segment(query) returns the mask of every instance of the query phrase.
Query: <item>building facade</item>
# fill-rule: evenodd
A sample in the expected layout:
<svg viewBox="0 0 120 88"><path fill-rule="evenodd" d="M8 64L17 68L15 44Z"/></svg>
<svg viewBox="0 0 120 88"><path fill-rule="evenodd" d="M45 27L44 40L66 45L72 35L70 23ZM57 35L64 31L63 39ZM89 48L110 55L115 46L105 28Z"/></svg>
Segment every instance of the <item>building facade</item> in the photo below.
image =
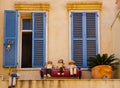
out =
<svg viewBox="0 0 120 88"><path fill-rule="evenodd" d="M119 38L119 13L118 15L119 10L118 5L114 2L119 3L119 1L113 0L108 1L106 0L69 0L28 0L30 1L24 0L1 0L0 3L0 41L1 39L0 46L0 74L3 74L6 79L8 74L11 68L17 68L21 75L21 79L25 79L29 78L32 79L36 79L38 75L40 68L44 67L45 63L50 60L56 67L58 59L62 58L64 61L66 68L70 60L74 60L79 68L87 68L87 60L90 56L94 56L99 53L103 54L104 53L113 54L120 59ZM25 73L30 73L26 78ZM87 74L85 71L85 78L87 78ZM35 75L36 73L36 78L30 76ZM119 74L117 72L117 78L119 78Z"/></svg>

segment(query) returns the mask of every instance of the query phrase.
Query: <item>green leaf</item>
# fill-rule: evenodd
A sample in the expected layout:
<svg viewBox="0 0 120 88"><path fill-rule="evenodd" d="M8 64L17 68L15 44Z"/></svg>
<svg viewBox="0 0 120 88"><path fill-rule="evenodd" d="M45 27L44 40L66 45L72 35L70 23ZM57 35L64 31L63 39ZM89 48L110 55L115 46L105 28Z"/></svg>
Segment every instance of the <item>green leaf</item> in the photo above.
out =
<svg viewBox="0 0 120 88"><path fill-rule="evenodd" d="M108 65L112 66L113 70L116 68L117 68L117 67L120 63L120 59L116 58L115 58L114 54L113 54L109 56L109 55L105 53L106 54L99 55L101 54L97 54L97 55L93 57L89 57L88 60L88 66L90 69L98 65Z"/></svg>

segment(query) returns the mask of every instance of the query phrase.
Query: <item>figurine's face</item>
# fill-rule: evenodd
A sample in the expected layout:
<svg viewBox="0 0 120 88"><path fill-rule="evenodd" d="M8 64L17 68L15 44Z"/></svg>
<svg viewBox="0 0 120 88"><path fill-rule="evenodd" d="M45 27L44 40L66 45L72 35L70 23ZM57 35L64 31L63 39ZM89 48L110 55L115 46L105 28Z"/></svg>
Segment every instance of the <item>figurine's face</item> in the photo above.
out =
<svg viewBox="0 0 120 88"><path fill-rule="evenodd" d="M59 58L58 63L63 63L63 61L64 60L60 59Z"/></svg>
<svg viewBox="0 0 120 88"><path fill-rule="evenodd" d="M12 70L13 73L16 73L18 71L16 70Z"/></svg>
<svg viewBox="0 0 120 88"><path fill-rule="evenodd" d="M48 61L48 64L52 64L52 61Z"/></svg>
<svg viewBox="0 0 120 88"><path fill-rule="evenodd" d="M74 65L74 63L69 63L69 65Z"/></svg>
<svg viewBox="0 0 120 88"><path fill-rule="evenodd" d="M75 65L75 62L74 61L70 61L69 64L70 65Z"/></svg>

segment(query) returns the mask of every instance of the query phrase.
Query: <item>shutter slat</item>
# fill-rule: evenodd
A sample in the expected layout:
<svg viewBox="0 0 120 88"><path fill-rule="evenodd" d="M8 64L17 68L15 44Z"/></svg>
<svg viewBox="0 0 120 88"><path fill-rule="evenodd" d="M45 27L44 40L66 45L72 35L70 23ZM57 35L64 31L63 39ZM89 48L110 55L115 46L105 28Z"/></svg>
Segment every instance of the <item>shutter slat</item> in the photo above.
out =
<svg viewBox="0 0 120 88"><path fill-rule="evenodd" d="M34 65L37 66L43 65L43 56L44 58L43 53L43 41L39 40L35 41L34 42Z"/></svg>
<svg viewBox="0 0 120 88"><path fill-rule="evenodd" d="M92 57L96 55L96 40L87 40L87 57L89 57L87 58Z"/></svg>
<svg viewBox="0 0 120 88"><path fill-rule="evenodd" d="M4 22L4 27L5 25L4 34L4 67L16 67L17 65L17 39L18 35L17 37L18 33L18 12L16 11L8 11L8 10L4 12L5 14L4 19L5 17ZM12 49L8 50L5 48L9 45L9 41L13 42L12 43L10 46L12 47L10 48Z"/></svg>
<svg viewBox="0 0 120 88"><path fill-rule="evenodd" d="M82 35L83 30L82 29L82 25L83 27L82 22L82 13L73 13L72 16L73 14L72 19L73 19L72 22L72 28L73 34L72 32L73 35L72 40L73 38L72 42L73 41L72 45L73 43L72 48L73 46L72 50L73 48L72 52L73 50L72 55L73 55L72 58L76 63L77 66L83 66L83 47L82 49L83 45L83 41L81 40L83 36Z"/></svg>
<svg viewBox="0 0 120 88"><path fill-rule="evenodd" d="M73 16L73 34L74 38L82 38L82 14L80 13L74 13Z"/></svg>
<svg viewBox="0 0 120 88"><path fill-rule="evenodd" d="M86 25L87 29L86 27L87 34L87 38L96 38L96 24L95 26L96 22L95 24L96 18L95 14L96 15L95 13L86 13Z"/></svg>
<svg viewBox="0 0 120 88"><path fill-rule="evenodd" d="M73 58L76 63L77 66L82 66L83 64L83 52L82 54L83 51L82 46L83 48L82 43L84 43L80 40L74 40L74 44L73 42L74 48L73 47L74 51L73 49L74 55L74 57Z"/></svg>
<svg viewBox="0 0 120 88"><path fill-rule="evenodd" d="M43 26L44 26L43 22L44 24L43 15L42 13L35 13L34 16L34 24L35 22L34 26L34 30L35 34L34 37L37 38L43 38Z"/></svg>
<svg viewBox="0 0 120 88"><path fill-rule="evenodd" d="M87 58L92 57L96 55L98 45L96 44L97 40L96 32L97 34L96 30L97 32L96 25L96 15L97 17L96 13L86 13L86 23L87 29L86 27L87 34L86 32L87 36L86 34L88 40L87 41L87 57L89 57Z"/></svg>
<svg viewBox="0 0 120 88"><path fill-rule="evenodd" d="M44 20L45 16L45 13L33 13L34 23L33 22L34 26L33 31L34 31L33 36L33 49L32 53L33 51L33 55L32 62L33 60L32 65L34 67L43 67L45 58L45 45L46 47L45 42L45 18Z"/></svg>

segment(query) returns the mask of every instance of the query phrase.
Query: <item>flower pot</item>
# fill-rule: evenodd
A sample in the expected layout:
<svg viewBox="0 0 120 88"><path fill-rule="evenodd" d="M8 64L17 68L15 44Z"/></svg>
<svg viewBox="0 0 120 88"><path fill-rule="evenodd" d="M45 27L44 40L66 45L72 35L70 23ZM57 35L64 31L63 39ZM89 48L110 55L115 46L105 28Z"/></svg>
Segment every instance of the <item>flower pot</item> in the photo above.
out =
<svg viewBox="0 0 120 88"><path fill-rule="evenodd" d="M92 68L92 78L97 79L108 79L112 78L112 67L108 65L99 65Z"/></svg>

